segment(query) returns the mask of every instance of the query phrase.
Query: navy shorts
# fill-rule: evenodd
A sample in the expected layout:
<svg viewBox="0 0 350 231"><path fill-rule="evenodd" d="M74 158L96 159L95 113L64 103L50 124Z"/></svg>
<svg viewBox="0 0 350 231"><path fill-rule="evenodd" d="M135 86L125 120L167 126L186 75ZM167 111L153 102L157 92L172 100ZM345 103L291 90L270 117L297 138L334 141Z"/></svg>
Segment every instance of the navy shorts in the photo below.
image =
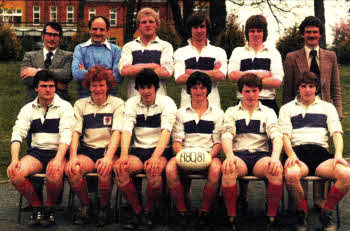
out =
<svg viewBox="0 0 350 231"><path fill-rule="evenodd" d="M28 149L28 155L29 155L35 158L40 161L43 167L43 170L45 170L50 160L54 158L56 156L57 152L57 150L46 150L35 148L30 148L32 149Z"/></svg>
<svg viewBox="0 0 350 231"><path fill-rule="evenodd" d="M295 152L299 159L307 165L309 169L309 175L315 175L315 171L318 166L323 162L329 159L333 158L333 156L323 147L318 145L312 144L306 144L304 145L300 145L293 147L294 152Z"/></svg>
<svg viewBox="0 0 350 231"><path fill-rule="evenodd" d="M136 156L143 162L147 161L152 155L155 149L155 148L146 149L140 148L131 148L129 154L132 155ZM172 152L170 148L166 148L164 151L162 156L166 158L168 161L172 156Z"/></svg>
<svg viewBox="0 0 350 231"><path fill-rule="evenodd" d="M234 154L238 157L243 160L246 165L248 169L248 171L247 175L253 175L253 169L255 165L261 158L266 157L270 157L270 154L267 152L263 152L259 151L255 152L249 152L247 149L246 151L234 152Z"/></svg>
<svg viewBox="0 0 350 231"><path fill-rule="evenodd" d="M106 148L100 148L96 149L88 147L84 145L81 145L78 151L78 155L79 154L89 157L95 164L98 159L103 158L106 150ZM120 156L120 148L118 148L115 155Z"/></svg>

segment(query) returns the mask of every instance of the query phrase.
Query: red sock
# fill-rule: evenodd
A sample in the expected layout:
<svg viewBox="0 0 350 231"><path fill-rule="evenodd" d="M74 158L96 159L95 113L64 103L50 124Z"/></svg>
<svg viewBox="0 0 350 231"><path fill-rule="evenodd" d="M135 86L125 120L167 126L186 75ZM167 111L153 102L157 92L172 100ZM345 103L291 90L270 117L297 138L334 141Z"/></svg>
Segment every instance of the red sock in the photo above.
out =
<svg viewBox="0 0 350 231"><path fill-rule="evenodd" d="M74 191L77 195L83 204L87 205L91 203L91 201L88 195L87 183L85 178L83 176L79 182L73 185L72 183L71 186Z"/></svg>
<svg viewBox="0 0 350 231"><path fill-rule="evenodd" d="M306 199L302 199L304 200L299 201L296 206L297 206L298 211L299 210L303 210L305 213L306 214L308 213L307 204L307 203Z"/></svg>
<svg viewBox="0 0 350 231"><path fill-rule="evenodd" d="M329 193L326 201L323 207L323 209L327 210L332 211L334 210L336 206L346 194L346 192L343 192L341 191L334 185L331 189Z"/></svg>
<svg viewBox="0 0 350 231"><path fill-rule="evenodd" d="M46 190L47 196L46 205L50 207L54 207L56 205L57 201L57 200L59 196L62 191L63 185L63 179L60 180L60 181L56 183L57 184L47 181L46 184Z"/></svg>
<svg viewBox="0 0 350 231"><path fill-rule="evenodd" d="M103 182L99 180L98 183L98 187L100 195L100 205L101 207L105 207L109 205L110 201L111 194L112 188L112 182L110 181L103 181Z"/></svg>
<svg viewBox="0 0 350 231"><path fill-rule="evenodd" d="M216 190L215 190L207 185L209 184L207 184L204 186L203 193L203 199L202 206L201 210L204 211L208 212L209 211L213 201L215 198L216 194Z"/></svg>
<svg viewBox="0 0 350 231"><path fill-rule="evenodd" d="M223 194L227 211L227 215L230 216L236 216L237 214L236 208L237 194L237 184L232 185L234 186L226 186L228 187L222 186L222 188Z"/></svg>
<svg viewBox="0 0 350 231"><path fill-rule="evenodd" d="M271 182L270 181L267 189L268 207L267 216L276 216L280 201L282 196L283 184L278 185Z"/></svg>
<svg viewBox="0 0 350 231"><path fill-rule="evenodd" d="M28 179L26 179L20 184L15 184L13 183L14 188L22 194L29 202L33 207L41 207L42 205L42 203L33 186Z"/></svg>
<svg viewBox="0 0 350 231"><path fill-rule="evenodd" d="M119 187L119 189L122 193L137 215L138 214L142 211L142 208L139 201L137 192L135 187L131 180L127 185L126 185L122 187Z"/></svg>
<svg viewBox="0 0 350 231"><path fill-rule="evenodd" d="M154 205L161 195L162 191L162 184L159 185L155 187L153 187L149 184L147 184L146 195L147 193L147 202L145 208L145 210L149 211L153 211Z"/></svg>
<svg viewBox="0 0 350 231"><path fill-rule="evenodd" d="M185 204L184 193L184 189L181 183L178 184L172 187L169 187L171 195L179 212L183 212L187 211L186 205Z"/></svg>

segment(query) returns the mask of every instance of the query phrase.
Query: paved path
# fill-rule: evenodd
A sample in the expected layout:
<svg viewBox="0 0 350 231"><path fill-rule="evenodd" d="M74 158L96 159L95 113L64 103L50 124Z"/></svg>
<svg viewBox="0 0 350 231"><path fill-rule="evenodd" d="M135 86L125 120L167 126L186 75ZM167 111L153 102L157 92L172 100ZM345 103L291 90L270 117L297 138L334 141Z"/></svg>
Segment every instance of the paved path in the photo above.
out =
<svg viewBox="0 0 350 231"><path fill-rule="evenodd" d="M30 227L23 222L22 224L17 224L17 216L18 194L9 183L2 183L0 186L0 231L15 230L48 230L47 228L35 227L36 228ZM263 230L264 218L264 184L261 182L251 182L249 186L249 203L248 214L242 223L241 231L258 231ZM48 229L51 231L57 230L70 231L80 231L83 229L84 231L97 230L111 230L115 231L122 230L119 224L112 224L100 229L95 228L94 225L76 226L71 224L71 216L70 211L66 210L58 213L57 218L57 225ZM350 197L349 195L340 203L341 219L341 226L339 230L344 231L350 231ZM197 209L202 198L200 191L203 186L203 181L194 181L192 187L192 191L191 195L192 199L192 205L193 211ZM318 220L318 212L311 208L310 213L309 222L311 226L311 231L320 231L320 224ZM281 214L280 218L282 226L280 230L283 231L291 230L290 226L294 221L293 217L285 214ZM222 215L223 209L217 208L215 211L216 230L224 230ZM167 230L171 231L173 226L163 225L158 225L152 230L159 231ZM66 184L63 206L68 200L68 188ZM30 213L23 213L23 221L29 218ZM312 200L309 198L309 207L310 209ZM164 221L164 216L159 219Z"/></svg>

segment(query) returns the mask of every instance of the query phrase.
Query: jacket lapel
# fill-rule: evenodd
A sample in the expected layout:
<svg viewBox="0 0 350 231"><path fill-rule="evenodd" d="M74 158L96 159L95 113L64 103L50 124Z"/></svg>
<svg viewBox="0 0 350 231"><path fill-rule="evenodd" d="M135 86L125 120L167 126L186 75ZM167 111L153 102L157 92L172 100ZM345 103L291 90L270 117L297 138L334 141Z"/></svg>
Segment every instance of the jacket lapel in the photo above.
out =
<svg viewBox="0 0 350 231"><path fill-rule="evenodd" d="M308 60L307 62L305 48L303 48L301 49L296 52L296 61L298 68L300 72L301 73L305 73L303 72L309 71Z"/></svg>
<svg viewBox="0 0 350 231"><path fill-rule="evenodd" d="M36 63L36 66L39 68L45 68L44 59L43 53L43 49L41 49L37 51L35 55L34 59Z"/></svg>
<svg viewBox="0 0 350 231"><path fill-rule="evenodd" d="M61 50L58 48L55 53L55 54L52 59L51 67L54 68L58 65L61 59L62 55Z"/></svg>
<svg viewBox="0 0 350 231"><path fill-rule="evenodd" d="M320 66L319 64L320 74L321 82L321 86L324 86L325 82L327 78L324 76L328 69L329 69L328 65L330 64L328 63L327 62L327 57L324 51L325 50L320 48L320 53L319 60Z"/></svg>

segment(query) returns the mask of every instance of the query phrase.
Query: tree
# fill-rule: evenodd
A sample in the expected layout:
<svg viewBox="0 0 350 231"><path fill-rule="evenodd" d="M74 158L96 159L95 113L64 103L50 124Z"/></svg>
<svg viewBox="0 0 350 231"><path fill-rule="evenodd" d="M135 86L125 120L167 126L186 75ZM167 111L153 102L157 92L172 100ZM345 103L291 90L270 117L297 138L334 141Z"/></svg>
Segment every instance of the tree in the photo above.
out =
<svg viewBox="0 0 350 231"><path fill-rule="evenodd" d="M314 0L314 10L315 16L321 20L323 26L323 30L324 32L321 38L320 43L320 47L325 48L326 48L326 41L325 24L325 14L324 1L322 0Z"/></svg>

